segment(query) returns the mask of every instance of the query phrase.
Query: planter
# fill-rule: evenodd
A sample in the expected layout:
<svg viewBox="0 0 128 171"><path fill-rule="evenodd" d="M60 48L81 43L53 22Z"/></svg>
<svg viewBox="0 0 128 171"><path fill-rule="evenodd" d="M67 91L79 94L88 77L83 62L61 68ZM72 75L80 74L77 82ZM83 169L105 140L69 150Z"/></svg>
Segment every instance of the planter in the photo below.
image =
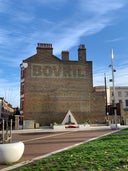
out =
<svg viewBox="0 0 128 171"><path fill-rule="evenodd" d="M53 125L53 129L60 130L58 129L63 129L61 130L65 129L65 126L64 125Z"/></svg>
<svg viewBox="0 0 128 171"><path fill-rule="evenodd" d="M81 124L80 123L79 128L83 129L86 128L90 128L90 125L88 124Z"/></svg>
<svg viewBox="0 0 128 171"><path fill-rule="evenodd" d="M4 164L5 162L5 164L8 163L13 163L17 161L22 157L24 150L24 143L22 142L13 142L15 143L0 144L0 163Z"/></svg>
<svg viewBox="0 0 128 171"><path fill-rule="evenodd" d="M115 125L117 124L110 124L110 128L113 129L119 129L120 128L120 124Z"/></svg>

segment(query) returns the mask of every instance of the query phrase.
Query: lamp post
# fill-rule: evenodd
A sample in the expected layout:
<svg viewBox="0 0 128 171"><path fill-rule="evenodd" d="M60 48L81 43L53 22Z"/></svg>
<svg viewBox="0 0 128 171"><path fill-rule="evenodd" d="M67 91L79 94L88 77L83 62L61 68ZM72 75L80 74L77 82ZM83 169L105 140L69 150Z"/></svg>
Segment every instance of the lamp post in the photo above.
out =
<svg viewBox="0 0 128 171"><path fill-rule="evenodd" d="M115 81L114 72L116 72L116 70L114 68L114 57L113 48L112 50L111 53L112 51L111 61L111 65L110 66L112 70L112 79L110 81L112 82L113 92L112 97L113 95L113 107L115 119L115 127L117 130L117 109L115 101Z"/></svg>
<svg viewBox="0 0 128 171"><path fill-rule="evenodd" d="M104 77L105 89L105 114L108 115L108 107L107 100L108 102L107 97L107 86L106 79L106 75L104 73Z"/></svg>
<svg viewBox="0 0 128 171"><path fill-rule="evenodd" d="M108 126L109 124L109 115L108 108L108 104L107 91L107 87L106 78L106 74L104 74L104 78L105 88L105 114L107 118Z"/></svg>

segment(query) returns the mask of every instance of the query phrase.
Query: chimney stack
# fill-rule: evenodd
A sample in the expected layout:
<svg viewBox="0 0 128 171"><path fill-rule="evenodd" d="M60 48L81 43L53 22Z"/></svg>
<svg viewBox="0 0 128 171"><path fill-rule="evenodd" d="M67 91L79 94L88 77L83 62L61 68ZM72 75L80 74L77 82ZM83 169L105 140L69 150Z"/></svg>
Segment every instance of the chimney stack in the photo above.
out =
<svg viewBox="0 0 128 171"><path fill-rule="evenodd" d="M86 49L84 44L80 44L78 50L78 60L82 62L85 62L86 60Z"/></svg>
<svg viewBox="0 0 128 171"><path fill-rule="evenodd" d="M37 54L43 54L41 53L51 55L53 54L53 51L52 44L46 43L38 43L37 46L36 50L37 48Z"/></svg>
<svg viewBox="0 0 128 171"><path fill-rule="evenodd" d="M67 51L62 51L62 60L64 61L68 61L69 59L69 52Z"/></svg>

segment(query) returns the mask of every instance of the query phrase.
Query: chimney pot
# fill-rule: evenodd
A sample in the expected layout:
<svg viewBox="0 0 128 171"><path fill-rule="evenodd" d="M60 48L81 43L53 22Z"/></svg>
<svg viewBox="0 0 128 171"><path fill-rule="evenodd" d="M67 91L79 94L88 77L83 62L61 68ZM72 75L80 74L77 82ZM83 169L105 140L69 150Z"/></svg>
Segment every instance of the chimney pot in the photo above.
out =
<svg viewBox="0 0 128 171"><path fill-rule="evenodd" d="M37 46L37 54L42 53L49 53L51 56L53 52L52 44L48 43L38 43Z"/></svg>
<svg viewBox="0 0 128 171"><path fill-rule="evenodd" d="M78 60L82 62L85 62L86 60L86 49L84 44L80 44L78 50Z"/></svg>
<svg viewBox="0 0 128 171"><path fill-rule="evenodd" d="M69 59L69 51L64 50L63 52L62 50L62 60L64 61L68 61Z"/></svg>
<svg viewBox="0 0 128 171"><path fill-rule="evenodd" d="M85 49L85 45L84 44L80 44L79 47L79 49Z"/></svg>

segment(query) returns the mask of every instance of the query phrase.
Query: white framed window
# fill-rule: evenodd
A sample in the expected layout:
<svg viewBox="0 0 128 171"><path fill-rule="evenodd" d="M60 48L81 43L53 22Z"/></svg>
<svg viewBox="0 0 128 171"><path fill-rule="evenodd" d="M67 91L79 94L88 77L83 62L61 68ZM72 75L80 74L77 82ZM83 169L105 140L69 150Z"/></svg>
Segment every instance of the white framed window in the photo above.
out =
<svg viewBox="0 0 128 171"><path fill-rule="evenodd" d="M122 92L120 91L118 91L118 97L122 97Z"/></svg>
<svg viewBox="0 0 128 171"><path fill-rule="evenodd" d="M125 97L128 97L128 91L125 91Z"/></svg>

